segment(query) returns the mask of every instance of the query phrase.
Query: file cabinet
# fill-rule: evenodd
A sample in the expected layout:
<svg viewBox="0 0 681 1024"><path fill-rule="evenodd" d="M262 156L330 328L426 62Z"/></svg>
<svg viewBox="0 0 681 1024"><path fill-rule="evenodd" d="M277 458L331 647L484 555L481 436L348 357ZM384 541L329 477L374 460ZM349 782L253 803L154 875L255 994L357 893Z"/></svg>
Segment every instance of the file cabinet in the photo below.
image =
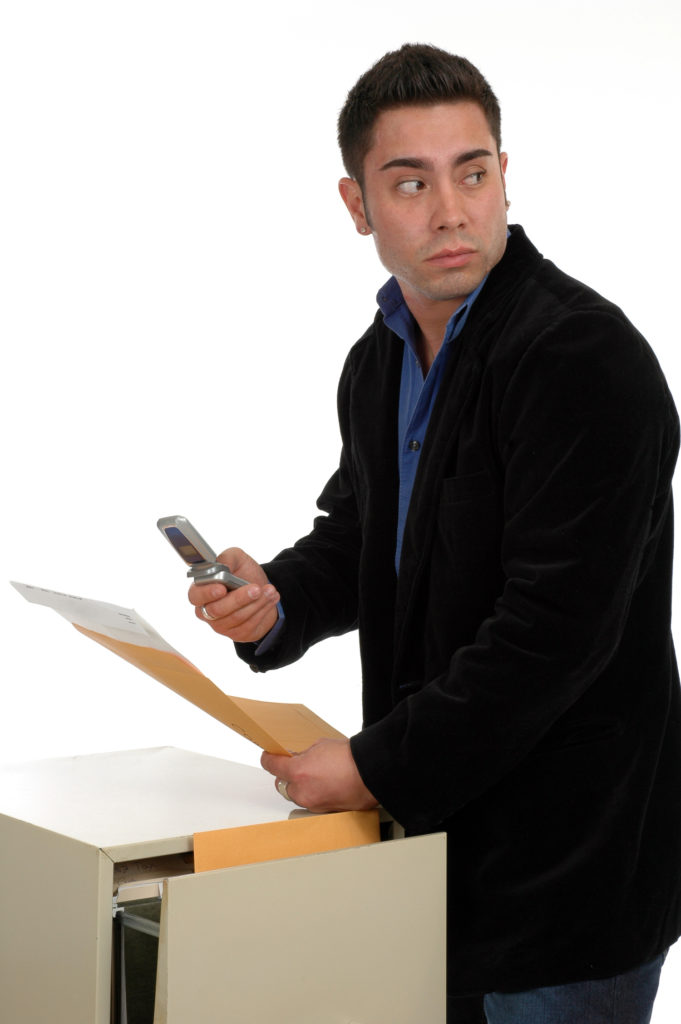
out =
<svg viewBox="0 0 681 1024"><path fill-rule="evenodd" d="M115 983L113 925L118 887L152 880L161 898L154 1024L270 1024L274 1018L282 1024L445 1024L445 836L391 838L378 844L193 874L193 832L287 819L291 810L262 770L168 747L44 761L3 768L0 795L1 904L0 977L4 1019L30 1024L110 1024Z"/></svg>

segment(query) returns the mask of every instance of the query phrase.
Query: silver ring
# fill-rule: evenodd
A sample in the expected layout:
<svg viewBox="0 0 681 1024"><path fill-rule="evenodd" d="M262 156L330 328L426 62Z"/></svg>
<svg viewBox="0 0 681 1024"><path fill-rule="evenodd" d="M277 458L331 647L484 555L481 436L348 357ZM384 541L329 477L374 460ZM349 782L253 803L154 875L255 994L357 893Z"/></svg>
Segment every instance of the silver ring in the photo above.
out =
<svg viewBox="0 0 681 1024"><path fill-rule="evenodd" d="M276 783L276 787L280 795L289 801L294 802L292 798L288 792L288 781L283 779L277 779Z"/></svg>
<svg viewBox="0 0 681 1024"><path fill-rule="evenodd" d="M204 604L200 609L201 614L204 620L209 621L213 621L216 617L211 615L206 608Z"/></svg>

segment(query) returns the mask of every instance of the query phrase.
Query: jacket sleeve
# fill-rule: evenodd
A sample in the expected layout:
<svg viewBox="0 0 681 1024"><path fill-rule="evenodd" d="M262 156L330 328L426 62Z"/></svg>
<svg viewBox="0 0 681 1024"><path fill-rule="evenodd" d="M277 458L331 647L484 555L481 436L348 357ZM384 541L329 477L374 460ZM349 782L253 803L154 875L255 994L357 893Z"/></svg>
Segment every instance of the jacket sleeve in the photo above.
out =
<svg viewBox="0 0 681 1024"><path fill-rule="evenodd" d="M507 776L536 747L554 725L597 682L618 652L625 632L637 628L628 618L639 586L654 568L659 539L671 516L671 479L678 446L678 422L672 402L652 352L631 326L610 312L571 313L544 330L529 346L511 374L496 408L494 429L502 479L503 529L500 551L502 585L490 616L480 623L474 642L455 651L445 673L420 681L416 692L399 703L387 716L351 739L353 754L366 785L396 818L409 828L432 828ZM658 604L637 617L638 628L645 628L645 614L669 616L667 585L662 575L653 590Z"/></svg>
<svg viewBox="0 0 681 1024"><path fill-rule="evenodd" d="M317 502L321 515L316 518L311 532L262 566L268 577L280 592L286 621L281 636L271 650L257 657L254 644L235 644L237 654L257 671L265 671L285 666L297 660L314 644L328 637L342 634L356 627L358 603L358 568L361 546L361 533L349 459L349 426L342 410L348 406L345 396L351 385L351 362L348 356L339 384L338 401L343 442L339 467L326 484Z"/></svg>

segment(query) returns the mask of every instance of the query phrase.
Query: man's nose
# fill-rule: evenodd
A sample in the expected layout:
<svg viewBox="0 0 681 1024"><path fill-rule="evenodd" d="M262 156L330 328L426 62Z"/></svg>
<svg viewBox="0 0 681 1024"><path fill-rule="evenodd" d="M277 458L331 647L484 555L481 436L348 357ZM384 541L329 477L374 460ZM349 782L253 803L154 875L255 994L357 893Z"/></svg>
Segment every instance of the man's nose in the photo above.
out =
<svg viewBox="0 0 681 1024"><path fill-rule="evenodd" d="M431 224L434 230L455 228L461 226L465 220L464 204L461 195L454 184L448 182L440 184L434 192L434 203Z"/></svg>

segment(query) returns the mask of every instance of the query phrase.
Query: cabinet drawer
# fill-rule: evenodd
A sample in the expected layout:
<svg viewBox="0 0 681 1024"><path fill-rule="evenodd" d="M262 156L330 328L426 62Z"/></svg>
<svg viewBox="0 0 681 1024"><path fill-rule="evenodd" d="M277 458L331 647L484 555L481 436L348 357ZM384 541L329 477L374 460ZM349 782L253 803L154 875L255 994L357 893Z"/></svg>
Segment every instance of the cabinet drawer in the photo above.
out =
<svg viewBox="0 0 681 1024"><path fill-rule="evenodd" d="M396 840L350 849L167 879L164 883L154 1024L228 1024L272 1024L384 1024L445 1023L445 838L444 834Z"/></svg>

